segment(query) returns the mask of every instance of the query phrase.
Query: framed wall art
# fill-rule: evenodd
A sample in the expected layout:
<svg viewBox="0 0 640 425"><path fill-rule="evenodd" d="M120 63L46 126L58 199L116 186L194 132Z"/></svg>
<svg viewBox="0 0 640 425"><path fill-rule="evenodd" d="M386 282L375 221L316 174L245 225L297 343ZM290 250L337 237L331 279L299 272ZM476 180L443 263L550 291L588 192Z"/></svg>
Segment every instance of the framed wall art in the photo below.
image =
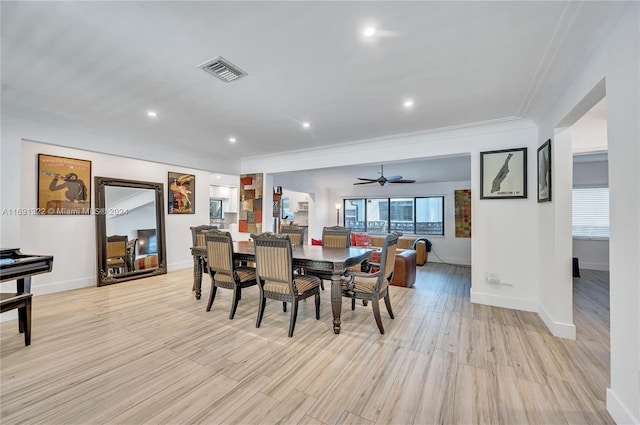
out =
<svg viewBox="0 0 640 425"><path fill-rule="evenodd" d="M38 154L37 202L38 208L38 214L49 215L91 215L91 161L43 154Z"/></svg>
<svg viewBox="0 0 640 425"><path fill-rule="evenodd" d="M537 181L537 194L538 192L537 200L539 203L544 202L550 202L552 194L552 174L551 151L551 139L550 139L537 149L537 162L538 166Z"/></svg>
<svg viewBox="0 0 640 425"><path fill-rule="evenodd" d="M240 176L240 210L238 231L244 233L262 233L262 212L263 190L263 173L256 173L254 174L244 174Z"/></svg>
<svg viewBox="0 0 640 425"><path fill-rule="evenodd" d="M527 148L512 149L482 152L480 154L480 170L481 176L480 191L480 199L504 199L527 198Z"/></svg>
<svg viewBox="0 0 640 425"><path fill-rule="evenodd" d="M168 172L168 214L195 214L195 175L177 173L173 172Z"/></svg>
<svg viewBox="0 0 640 425"><path fill-rule="evenodd" d="M455 223L455 237L466 238L471 238L471 189L464 189L462 190L454 190L454 201Z"/></svg>

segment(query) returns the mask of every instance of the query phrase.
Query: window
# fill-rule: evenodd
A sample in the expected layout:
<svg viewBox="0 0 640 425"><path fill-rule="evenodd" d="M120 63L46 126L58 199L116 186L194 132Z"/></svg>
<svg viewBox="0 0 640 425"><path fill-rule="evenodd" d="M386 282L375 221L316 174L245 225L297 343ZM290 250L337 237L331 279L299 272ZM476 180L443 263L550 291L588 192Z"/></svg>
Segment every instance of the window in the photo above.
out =
<svg viewBox="0 0 640 425"><path fill-rule="evenodd" d="M573 237L584 238L609 238L609 188L605 187L596 188L593 187L589 188L574 188L572 195L572 231Z"/></svg>
<svg viewBox="0 0 640 425"><path fill-rule="evenodd" d="M344 225L349 228L353 231L360 232L365 232L365 199L352 199L344 201Z"/></svg>
<svg viewBox="0 0 640 425"><path fill-rule="evenodd" d="M222 219L222 199L210 198L210 220L218 219Z"/></svg>
<svg viewBox="0 0 640 425"><path fill-rule="evenodd" d="M295 216L294 212L290 209L290 202L289 198L281 198L281 217L282 219L286 219L290 222L294 221Z"/></svg>
<svg viewBox="0 0 640 425"><path fill-rule="evenodd" d="M374 234L379 233L398 232L410 234L439 235L444 235L444 196L435 196L433 197L348 199L344 200L344 225L355 232L368 232Z"/></svg>

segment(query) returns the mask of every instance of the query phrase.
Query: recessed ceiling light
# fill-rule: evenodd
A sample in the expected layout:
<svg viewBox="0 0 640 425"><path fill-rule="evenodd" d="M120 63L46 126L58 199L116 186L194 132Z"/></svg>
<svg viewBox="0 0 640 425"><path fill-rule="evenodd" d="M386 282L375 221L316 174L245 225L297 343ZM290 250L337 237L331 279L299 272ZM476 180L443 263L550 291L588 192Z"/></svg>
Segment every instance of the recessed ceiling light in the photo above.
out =
<svg viewBox="0 0 640 425"><path fill-rule="evenodd" d="M363 35L366 37L371 37L375 35L376 33L376 29L373 27L368 27L363 31Z"/></svg>
<svg viewBox="0 0 640 425"><path fill-rule="evenodd" d="M216 179L221 179L221 176L220 175L216 175Z"/></svg>
<svg viewBox="0 0 640 425"><path fill-rule="evenodd" d="M157 112L153 111L148 111L147 114L149 117L157 118L158 116Z"/></svg>
<svg viewBox="0 0 640 425"><path fill-rule="evenodd" d="M302 125L304 128L310 128L310 126L311 126L309 122L303 122Z"/></svg>
<svg viewBox="0 0 640 425"><path fill-rule="evenodd" d="M236 139L237 138L231 137L227 140L231 143L236 143Z"/></svg>
<svg viewBox="0 0 640 425"><path fill-rule="evenodd" d="M414 101L410 99L406 99L403 104L404 108L409 109L413 107L414 105Z"/></svg>

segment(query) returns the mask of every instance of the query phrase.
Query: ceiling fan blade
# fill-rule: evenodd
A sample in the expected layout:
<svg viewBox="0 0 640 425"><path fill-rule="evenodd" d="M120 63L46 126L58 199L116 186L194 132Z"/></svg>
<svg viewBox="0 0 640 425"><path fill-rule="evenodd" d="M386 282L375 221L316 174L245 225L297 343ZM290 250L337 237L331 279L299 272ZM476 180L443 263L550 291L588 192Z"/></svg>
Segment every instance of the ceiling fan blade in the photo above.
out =
<svg viewBox="0 0 640 425"><path fill-rule="evenodd" d="M361 180L369 182L375 182L378 180L376 179L362 178L358 178L356 179Z"/></svg>
<svg viewBox="0 0 640 425"><path fill-rule="evenodd" d="M402 176L396 175L397 176L392 176L386 177L386 180L390 182L393 181L401 180L402 178Z"/></svg>
<svg viewBox="0 0 640 425"><path fill-rule="evenodd" d="M413 180L397 180L393 181L389 181L389 183L414 183L417 181Z"/></svg>
<svg viewBox="0 0 640 425"><path fill-rule="evenodd" d="M355 185L361 185L368 184L377 183L377 180L373 180L375 181L359 182L353 184Z"/></svg>

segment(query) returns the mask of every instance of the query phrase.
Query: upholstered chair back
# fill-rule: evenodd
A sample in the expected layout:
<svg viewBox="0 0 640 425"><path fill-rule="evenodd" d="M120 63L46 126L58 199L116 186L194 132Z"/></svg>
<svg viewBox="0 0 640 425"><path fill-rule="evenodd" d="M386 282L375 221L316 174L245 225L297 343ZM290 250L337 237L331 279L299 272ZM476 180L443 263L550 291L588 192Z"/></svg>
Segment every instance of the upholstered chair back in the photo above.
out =
<svg viewBox="0 0 640 425"><path fill-rule="evenodd" d="M292 244L297 246L305 244L305 227L302 227L294 225L283 225L280 229L280 234L288 234L290 238Z"/></svg>
<svg viewBox="0 0 640 425"><path fill-rule="evenodd" d="M205 235L202 233L212 230L217 230L218 228L217 226L205 225L199 225L201 226L190 227L190 231L192 232L192 242L193 246L206 246L205 241Z"/></svg>
<svg viewBox="0 0 640 425"><path fill-rule="evenodd" d="M380 267L384 272L382 278L377 283L379 292L385 289L389 284L391 276L394 271L395 263L396 248L399 236L390 234L386 236L382 250L381 262Z"/></svg>
<svg viewBox="0 0 640 425"><path fill-rule="evenodd" d="M289 234L278 234L267 232L258 235L250 234L255 246L256 272L258 280L264 283L264 289L269 292L284 293L295 293L293 286L293 258L291 241Z"/></svg>
<svg viewBox="0 0 640 425"><path fill-rule="evenodd" d="M340 226L333 226L331 227L324 227L323 230L322 242L324 247L333 248L350 248L351 229Z"/></svg>
<svg viewBox="0 0 640 425"><path fill-rule="evenodd" d="M202 236L205 240L204 244L207 248L207 257L208 267L215 272L215 279L218 281L233 283L234 264L233 255L234 255L232 238L230 232L224 232L214 229L199 234L198 237Z"/></svg>

